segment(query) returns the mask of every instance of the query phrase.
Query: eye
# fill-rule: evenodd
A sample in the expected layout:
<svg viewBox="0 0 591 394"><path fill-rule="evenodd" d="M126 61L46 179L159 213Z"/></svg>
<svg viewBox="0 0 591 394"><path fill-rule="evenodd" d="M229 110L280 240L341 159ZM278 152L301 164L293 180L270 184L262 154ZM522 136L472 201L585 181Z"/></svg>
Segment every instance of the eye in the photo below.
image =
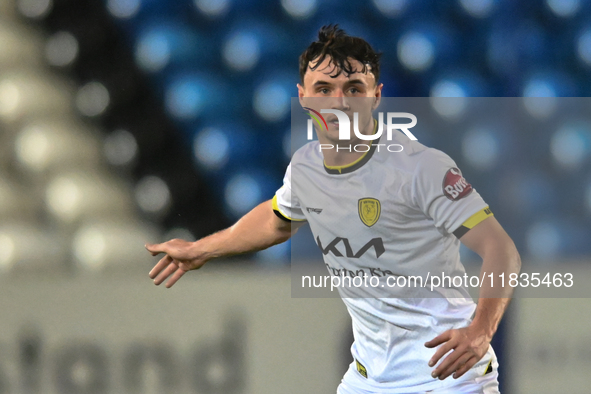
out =
<svg viewBox="0 0 591 394"><path fill-rule="evenodd" d="M362 87L353 86L348 89L348 94L354 95L363 94L364 92L364 91L363 87Z"/></svg>
<svg viewBox="0 0 591 394"><path fill-rule="evenodd" d="M327 94L329 93L329 89L325 88L321 88L320 90L319 88L319 92L323 94Z"/></svg>

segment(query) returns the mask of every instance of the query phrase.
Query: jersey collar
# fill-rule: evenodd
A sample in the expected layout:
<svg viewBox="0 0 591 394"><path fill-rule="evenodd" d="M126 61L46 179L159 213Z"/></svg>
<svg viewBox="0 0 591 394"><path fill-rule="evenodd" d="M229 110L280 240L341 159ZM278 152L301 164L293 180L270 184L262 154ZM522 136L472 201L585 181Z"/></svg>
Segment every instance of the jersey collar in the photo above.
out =
<svg viewBox="0 0 591 394"><path fill-rule="evenodd" d="M364 165L370 160L374 153L376 149L376 144L373 144L374 140L370 140L370 149L366 152L363 155L353 162L342 166L328 166L323 160L323 164L325 171L329 174L343 174L350 173L360 168ZM375 134L377 129L377 120L374 119L374 129L373 134ZM381 137L377 139L378 143Z"/></svg>

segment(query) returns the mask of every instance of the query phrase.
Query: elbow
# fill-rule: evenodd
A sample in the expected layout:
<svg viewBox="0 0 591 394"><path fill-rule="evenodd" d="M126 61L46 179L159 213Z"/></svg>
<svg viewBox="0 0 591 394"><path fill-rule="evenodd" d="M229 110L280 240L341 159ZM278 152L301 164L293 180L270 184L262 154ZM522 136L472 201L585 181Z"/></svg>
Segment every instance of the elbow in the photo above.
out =
<svg viewBox="0 0 591 394"><path fill-rule="evenodd" d="M278 244L283 243L289 240L291 236L291 233L281 233L276 239L275 245L276 244Z"/></svg>
<svg viewBox="0 0 591 394"><path fill-rule="evenodd" d="M514 243L510 238L502 244L504 245L499 245L498 249L503 251L504 257L510 267L511 272L519 273L521 270L521 258L519 253Z"/></svg>
<svg viewBox="0 0 591 394"><path fill-rule="evenodd" d="M277 229L275 235L275 239L273 243L274 245L277 244L283 243L289 240L297 231L297 229L295 229L291 230L291 225L289 228L285 227L286 228Z"/></svg>
<svg viewBox="0 0 591 394"><path fill-rule="evenodd" d="M520 255L517 249L513 243L512 241L513 251L513 261L515 261L515 272L519 273L521 270L521 268L522 264Z"/></svg>
<svg viewBox="0 0 591 394"><path fill-rule="evenodd" d="M519 273L521 270L521 260L520 255L513 241L508 237L505 239L498 239L494 241L488 242L485 248L483 248L482 253L479 253L482 259L485 260L504 262L505 270L512 273Z"/></svg>

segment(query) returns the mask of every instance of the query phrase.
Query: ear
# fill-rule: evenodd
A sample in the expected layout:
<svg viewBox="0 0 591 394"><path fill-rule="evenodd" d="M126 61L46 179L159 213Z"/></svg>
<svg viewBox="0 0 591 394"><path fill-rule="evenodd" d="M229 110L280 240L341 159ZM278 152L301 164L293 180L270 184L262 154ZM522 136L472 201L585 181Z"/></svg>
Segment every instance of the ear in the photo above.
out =
<svg viewBox="0 0 591 394"><path fill-rule="evenodd" d="M300 84L299 83L297 84L299 101L301 106L304 107L306 106L304 102L304 87Z"/></svg>
<svg viewBox="0 0 591 394"><path fill-rule="evenodd" d="M376 90L374 96L374 102L372 106L372 111L376 109L379 105L381 101L382 96L382 92L383 84L379 84L376 88Z"/></svg>

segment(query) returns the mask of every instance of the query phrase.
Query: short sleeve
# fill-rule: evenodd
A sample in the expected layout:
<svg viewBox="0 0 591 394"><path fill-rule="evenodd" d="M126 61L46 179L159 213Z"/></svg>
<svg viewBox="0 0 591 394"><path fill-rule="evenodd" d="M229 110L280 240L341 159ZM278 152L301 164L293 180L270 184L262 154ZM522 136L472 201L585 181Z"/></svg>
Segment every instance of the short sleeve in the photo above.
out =
<svg viewBox="0 0 591 394"><path fill-rule="evenodd" d="M450 234L461 228L466 223L472 226L475 218L483 218L478 212L483 211L487 216L492 215L488 206L480 195L465 179L454 161L446 154L438 150L430 148L424 151L419 159L413 178L412 191L414 201L425 215L433 220L436 227ZM459 238L464 232L455 233Z"/></svg>
<svg viewBox="0 0 591 394"><path fill-rule="evenodd" d="M278 189L272 201L273 209L276 214L281 218L288 221L305 221L306 219L302 211L298 198L294 194L291 187L291 164L290 162L285 174L282 187Z"/></svg>

